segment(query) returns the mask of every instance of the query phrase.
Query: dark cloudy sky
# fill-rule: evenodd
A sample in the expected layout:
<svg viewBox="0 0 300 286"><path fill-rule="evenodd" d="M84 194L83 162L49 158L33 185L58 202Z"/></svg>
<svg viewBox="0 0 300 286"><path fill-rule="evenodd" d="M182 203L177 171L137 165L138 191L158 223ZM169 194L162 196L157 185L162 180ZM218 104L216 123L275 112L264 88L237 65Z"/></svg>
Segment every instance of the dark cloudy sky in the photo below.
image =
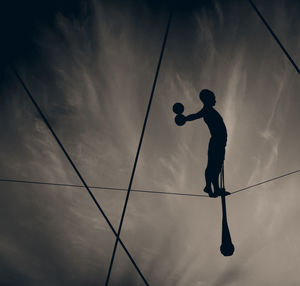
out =
<svg viewBox="0 0 300 286"><path fill-rule="evenodd" d="M89 185L127 188L168 16L167 4L159 1L13 1L1 5L1 63L0 178L81 184L8 66L8 62L13 62ZM225 183L229 192L300 168L299 137L300 83L298 75L246 0L210 1L177 1L150 115L133 185L135 189L202 194L209 131L202 120L176 127L171 107L175 101L184 103L186 115L202 108L197 94L203 88L213 89L217 98L216 109L221 113L227 126L229 136L225 164ZM300 285L300 207L300 175L296 174L226 198L229 226L236 251L232 257L224 258L219 251L221 240L221 204L219 199L198 198L136 193L131 193L121 237L151 285L172 286ZM115 237L84 189L5 183L1 182L0 207L0 285L104 285ZM256 0L255 2L296 62L300 65L300 2L291 0ZM110 285L131 286L144 284L119 246L116 257ZM125 196L125 192L94 190L96 197L113 224L117 229Z"/></svg>

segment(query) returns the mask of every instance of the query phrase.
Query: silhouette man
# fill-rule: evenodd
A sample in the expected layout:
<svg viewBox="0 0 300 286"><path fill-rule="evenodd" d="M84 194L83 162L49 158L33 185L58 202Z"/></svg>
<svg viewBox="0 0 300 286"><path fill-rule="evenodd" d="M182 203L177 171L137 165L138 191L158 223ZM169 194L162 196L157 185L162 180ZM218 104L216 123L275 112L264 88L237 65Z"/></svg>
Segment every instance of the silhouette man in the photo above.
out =
<svg viewBox="0 0 300 286"><path fill-rule="evenodd" d="M204 192L208 193L210 197L216 197L219 195L221 195L223 190L220 189L218 179L220 172L221 172L225 157L225 149L227 141L227 132L226 127L221 116L213 107L216 103L215 96L213 92L207 89L204 89L200 92L199 97L203 104L203 108L197 113L188 115L183 119L186 121L192 121L198 119L203 118L209 129L211 136L208 148L208 159L207 166L205 171L205 175L206 185L204 189ZM213 194L211 184L214 188L214 192Z"/></svg>

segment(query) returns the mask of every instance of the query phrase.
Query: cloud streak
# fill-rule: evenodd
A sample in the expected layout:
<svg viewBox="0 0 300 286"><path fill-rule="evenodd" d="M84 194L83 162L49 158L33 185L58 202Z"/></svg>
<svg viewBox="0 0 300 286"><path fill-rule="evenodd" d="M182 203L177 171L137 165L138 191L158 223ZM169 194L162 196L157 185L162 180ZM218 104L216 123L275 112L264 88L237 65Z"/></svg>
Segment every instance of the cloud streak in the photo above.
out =
<svg viewBox="0 0 300 286"><path fill-rule="evenodd" d="M299 143L299 135L288 140L286 123L298 118L297 84L291 85L291 73L273 49L273 45L258 21L241 3L236 6L216 0L212 8L205 5L193 10L176 11L164 57L133 187L175 192L202 193L209 131L201 120L179 127L175 125L171 106L178 101L185 105L185 114L196 112L202 107L197 94L203 88L211 88L217 96L217 110L221 113L228 128L229 136L225 166L226 184L229 190L258 181L298 163L295 151L290 154L287 150ZM118 2L94 1L79 19L57 14L55 25L44 29L37 41L39 55L31 65L19 63L19 68L26 82L42 107L88 184L127 188L131 170L157 62L167 15L163 7L148 4L125 5ZM297 215L298 211L296 191L299 179L295 177L288 182L284 179L260 188L261 192L245 193L228 198L228 220L236 250L234 256L227 259L218 252L221 239L221 206L219 200L182 198L132 193L121 236L151 285L267 285L271 282L299 283L299 279L288 271L289 266L298 267ZM0 282L10 285L54 285L103 285L114 240L112 234L85 192L68 188L7 185L2 186L1 211L2 234L0 240ZM3 136L1 143L1 173L9 178L30 179L71 183L79 183L77 178L14 79L4 89L1 110L3 119L0 125ZM112 285L141 285L141 281L124 253L119 249L112 277ZM114 225L118 226L125 193L95 191L96 196ZM270 15L277 15L278 6L270 7L263 1L262 8L268 7ZM287 16L293 8L290 1L281 13ZM290 162L282 161L283 152L289 153ZM297 43L297 38L291 38L288 43L292 46ZM285 24L289 26L300 20L294 18ZM275 264L286 255L285 264Z"/></svg>

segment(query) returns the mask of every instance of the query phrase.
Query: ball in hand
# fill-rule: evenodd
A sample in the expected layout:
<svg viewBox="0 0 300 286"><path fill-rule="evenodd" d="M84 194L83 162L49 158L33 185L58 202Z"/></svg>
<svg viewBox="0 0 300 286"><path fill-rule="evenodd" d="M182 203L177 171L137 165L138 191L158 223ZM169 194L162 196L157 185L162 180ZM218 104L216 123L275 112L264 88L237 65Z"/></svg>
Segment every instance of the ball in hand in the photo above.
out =
<svg viewBox="0 0 300 286"><path fill-rule="evenodd" d="M174 104L173 107L173 111L175 114L179 114L183 113L184 109L184 108L183 104L182 104L178 102Z"/></svg>

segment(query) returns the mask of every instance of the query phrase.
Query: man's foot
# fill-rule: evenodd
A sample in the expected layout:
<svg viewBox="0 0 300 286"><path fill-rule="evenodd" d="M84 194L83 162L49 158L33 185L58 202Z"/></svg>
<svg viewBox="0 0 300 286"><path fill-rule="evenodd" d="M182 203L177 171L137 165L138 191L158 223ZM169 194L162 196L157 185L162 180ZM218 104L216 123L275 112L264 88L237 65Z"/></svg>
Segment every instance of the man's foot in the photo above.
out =
<svg viewBox="0 0 300 286"><path fill-rule="evenodd" d="M225 188L217 188L219 189L215 189L214 192L214 197L223 196L231 195L230 194L230 192L225 191Z"/></svg>
<svg viewBox="0 0 300 286"><path fill-rule="evenodd" d="M207 186L206 186L203 191L206 192L209 196L210 197L214 197L214 195L211 188Z"/></svg>
<svg viewBox="0 0 300 286"><path fill-rule="evenodd" d="M217 188L214 188L214 196L217 197L221 195L221 189Z"/></svg>

